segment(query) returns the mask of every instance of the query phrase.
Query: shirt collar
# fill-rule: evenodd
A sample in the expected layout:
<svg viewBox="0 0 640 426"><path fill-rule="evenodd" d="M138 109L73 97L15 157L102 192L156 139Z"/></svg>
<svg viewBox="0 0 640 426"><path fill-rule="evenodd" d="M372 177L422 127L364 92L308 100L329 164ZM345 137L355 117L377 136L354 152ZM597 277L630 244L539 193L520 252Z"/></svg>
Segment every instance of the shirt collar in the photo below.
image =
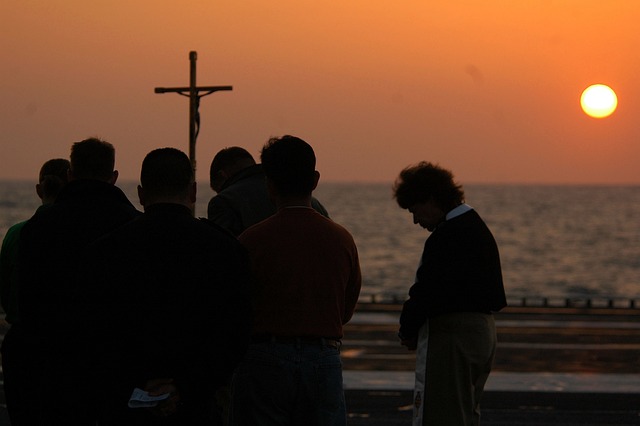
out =
<svg viewBox="0 0 640 426"><path fill-rule="evenodd" d="M461 215L473 209L472 207L465 203L463 203L458 206L450 211L446 214L445 220L449 220Z"/></svg>

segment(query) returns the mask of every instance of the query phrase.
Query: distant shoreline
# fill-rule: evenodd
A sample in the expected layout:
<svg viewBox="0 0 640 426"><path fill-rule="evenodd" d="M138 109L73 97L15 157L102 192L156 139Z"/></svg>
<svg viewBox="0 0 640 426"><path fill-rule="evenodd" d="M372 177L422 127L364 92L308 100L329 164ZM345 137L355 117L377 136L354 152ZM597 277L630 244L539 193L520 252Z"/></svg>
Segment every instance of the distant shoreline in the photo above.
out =
<svg viewBox="0 0 640 426"><path fill-rule="evenodd" d="M559 187L576 188L582 187L589 188L626 187L624 188L635 187L640 187L640 183L628 183L623 182L617 183L578 183L561 183L543 182L539 183L533 182L462 182L460 183L465 187L497 187L501 186L506 187L544 187L555 188ZM386 185L390 187L393 185L393 181L352 181L324 180L320 179L319 188L323 185L382 186ZM27 184L35 184L35 177L30 178L0 178L0 185L8 183ZM137 185L139 182L135 179L124 179L120 178L116 185ZM201 186L205 184L208 189L210 183L205 179L199 179L197 183Z"/></svg>

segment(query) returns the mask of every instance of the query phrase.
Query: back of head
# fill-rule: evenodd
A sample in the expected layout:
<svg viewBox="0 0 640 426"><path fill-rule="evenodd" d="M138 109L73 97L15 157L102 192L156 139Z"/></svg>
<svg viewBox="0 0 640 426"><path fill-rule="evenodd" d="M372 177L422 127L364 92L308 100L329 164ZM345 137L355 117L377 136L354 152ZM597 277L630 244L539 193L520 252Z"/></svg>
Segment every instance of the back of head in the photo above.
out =
<svg viewBox="0 0 640 426"><path fill-rule="evenodd" d="M315 173L316 159L313 148L306 141L294 136L286 135L279 138L271 138L262 149L261 158L263 169L267 178L271 181L278 193L285 196L306 196L312 192L316 183L316 177Z"/></svg>
<svg viewBox="0 0 640 426"><path fill-rule="evenodd" d="M77 179L93 179L108 182L112 180L114 175L115 157L115 150L112 144L103 140L96 138L91 138L78 142L74 143L71 150L71 165L70 167L72 178Z"/></svg>
<svg viewBox="0 0 640 426"><path fill-rule="evenodd" d="M70 163L68 160L59 158L60 159L51 159L44 163L39 172L39 193L43 200L54 200L62 188L68 181L68 172L70 168Z"/></svg>
<svg viewBox="0 0 640 426"><path fill-rule="evenodd" d="M224 180L238 171L255 164L255 160L249 152L243 148L235 146L225 148L218 152L213 159L210 168L210 184L212 188L218 192L220 187L224 184Z"/></svg>
<svg viewBox="0 0 640 426"><path fill-rule="evenodd" d="M146 198L150 203L156 201L164 201L173 199L178 200L187 198L189 195L189 191L194 181L194 172L190 161L187 155L178 149L172 148L161 148L151 151L145 158L142 164L140 181Z"/></svg>
<svg viewBox="0 0 640 426"><path fill-rule="evenodd" d="M433 198L440 208L446 212L460 204L464 201L464 192L461 185L458 185L454 180L453 174L448 170L428 162L421 162L416 165L407 167L401 172L394 185L394 195L400 207L405 209L409 208L417 203L425 202Z"/></svg>

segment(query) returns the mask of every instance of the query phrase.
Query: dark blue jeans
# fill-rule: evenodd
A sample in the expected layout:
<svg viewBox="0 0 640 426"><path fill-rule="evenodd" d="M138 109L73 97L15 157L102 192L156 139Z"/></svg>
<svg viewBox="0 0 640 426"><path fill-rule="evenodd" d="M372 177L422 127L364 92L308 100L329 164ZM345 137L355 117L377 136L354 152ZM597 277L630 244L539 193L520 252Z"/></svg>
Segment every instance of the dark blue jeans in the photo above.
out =
<svg viewBox="0 0 640 426"><path fill-rule="evenodd" d="M274 426L279 425L346 426L346 409L342 381L342 365L338 349L318 344L296 343L269 343L251 344L243 361L237 369L233 379L230 420L231 426Z"/></svg>

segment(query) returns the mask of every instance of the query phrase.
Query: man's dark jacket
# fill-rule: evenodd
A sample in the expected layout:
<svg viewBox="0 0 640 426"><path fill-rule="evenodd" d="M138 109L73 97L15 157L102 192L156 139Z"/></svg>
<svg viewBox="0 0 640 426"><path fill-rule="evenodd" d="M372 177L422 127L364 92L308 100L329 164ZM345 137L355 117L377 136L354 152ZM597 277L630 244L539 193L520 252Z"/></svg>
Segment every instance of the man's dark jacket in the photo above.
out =
<svg viewBox="0 0 640 426"><path fill-rule="evenodd" d="M53 205L36 213L25 225L21 232L16 269L19 290L18 297L19 322L12 326L5 339L9 345L2 348L22 360L22 370L27 374L19 380L21 391L19 408L26 417L27 424L86 424L91 408L84 398L94 389L87 379L78 374L78 366L83 360L81 353L86 344L86 336L77 335L76 316L79 307L75 301L76 287L72 279L80 263L80 259L89 244L140 215L121 190L111 184L96 180L82 179L69 182L62 190Z"/></svg>
<svg viewBox="0 0 640 426"><path fill-rule="evenodd" d="M113 424L130 421L133 415L145 415L144 410L135 411L126 407L128 398L135 387L143 388L148 379L174 378L182 403L180 424L211 424L210 413L216 389L228 382L248 343L251 320L248 289L249 273L247 254L234 237L214 224L192 217L190 210L182 205L165 203L148 206L143 215L90 246L78 278L85 283L82 305L86 309L81 318L98 338L94 342L98 349L99 387L109 391L104 400Z"/></svg>
<svg viewBox="0 0 640 426"><path fill-rule="evenodd" d="M65 332L75 308L72 299L73 291L71 279L79 263L79 258L90 243L137 217L140 213L131 203L120 189L113 185L101 181L84 179L72 181L64 187L51 208L37 212L22 229L18 259L18 278L20 291L18 301L23 330L40 338L58 337L61 333Z"/></svg>
<svg viewBox="0 0 640 426"><path fill-rule="evenodd" d="M459 312L479 312L488 313L498 311L506 305L498 247L492 233L474 209L441 223L426 240L415 283L411 288L409 294L410 298L404 304L400 322L400 334L403 339L416 338L420 328L426 320L444 313Z"/></svg>

